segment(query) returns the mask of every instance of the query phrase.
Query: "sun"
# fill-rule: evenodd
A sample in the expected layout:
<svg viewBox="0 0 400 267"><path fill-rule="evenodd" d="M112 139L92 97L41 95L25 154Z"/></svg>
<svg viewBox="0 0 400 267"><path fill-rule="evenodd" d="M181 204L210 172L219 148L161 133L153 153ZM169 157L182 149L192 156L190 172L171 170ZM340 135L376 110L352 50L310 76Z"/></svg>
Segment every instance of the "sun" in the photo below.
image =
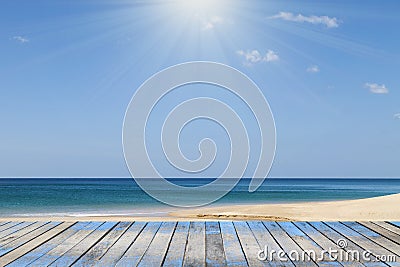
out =
<svg viewBox="0 0 400 267"><path fill-rule="evenodd" d="M220 11L224 6L224 2L225 4L227 2L223 0L177 0L176 3L177 4L181 7L183 11L193 13L211 13Z"/></svg>

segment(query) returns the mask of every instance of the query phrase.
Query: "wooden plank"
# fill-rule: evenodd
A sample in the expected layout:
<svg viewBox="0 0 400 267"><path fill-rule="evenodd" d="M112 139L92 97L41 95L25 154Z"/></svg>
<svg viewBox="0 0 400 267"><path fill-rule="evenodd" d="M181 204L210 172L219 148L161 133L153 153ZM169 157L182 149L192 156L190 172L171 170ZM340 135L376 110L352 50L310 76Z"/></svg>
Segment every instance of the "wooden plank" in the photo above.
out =
<svg viewBox="0 0 400 267"><path fill-rule="evenodd" d="M144 228L146 224L145 222L134 222L129 228L113 245L100 259L97 264L99 266L114 266L120 259L136 239L141 232Z"/></svg>
<svg viewBox="0 0 400 267"><path fill-rule="evenodd" d="M114 227L118 223L114 222L105 222L97 228L88 234L83 232L83 236L78 236L70 239L66 244L62 244L58 247L55 248L56 252L59 249L64 252L66 248L70 248L69 250L62 254L62 256L58 258L48 266L67 266L71 265L79 259L83 255ZM76 243L77 240L80 243ZM52 253L56 253L53 250Z"/></svg>
<svg viewBox="0 0 400 267"><path fill-rule="evenodd" d="M285 251L294 265L299 266L318 266L312 261L300 261L296 259L296 253L299 253L301 255L302 251L303 251L290 237L276 222L263 222L266 227L277 242L283 250L284 251Z"/></svg>
<svg viewBox="0 0 400 267"><path fill-rule="evenodd" d="M358 223L369 229L388 239L397 244L396 248L397 247L400 247L398 246L400 243L400 235L384 227L379 225L378 223L370 222L360 222Z"/></svg>
<svg viewBox="0 0 400 267"><path fill-rule="evenodd" d="M123 234L130 226L132 222L121 222L109 232L97 243L81 257L78 261L74 263L74 266L90 266L94 265Z"/></svg>
<svg viewBox="0 0 400 267"><path fill-rule="evenodd" d="M395 226L400 228L400 222L389 222L394 225L395 225Z"/></svg>
<svg viewBox="0 0 400 267"><path fill-rule="evenodd" d="M8 223L9 223L11 222L4 221L2 222L0 222L0 226L4 225Z"/></svg>
<svg viewBox="0 0 400 267"><path fill-rule="evenodd" d="M173 234L176 226L176 222L163 222L162 224L147 250L139 262L138 266L142 267L151 266L161 266L164 259L170 243Z"/></svg>
<svg viewBox="0 0 400 267"><path fill-rule="evenodd" d="M2 256L19 247L27 243L31 240L34 239L44 233L60 224L59 222L53 222L45 224L43 227L40 227L34 230L18 239L16 239L10 242L5 245L0 247L0 256Z"/></svg>
<svg viewBox="0 0 400 267"><path fill-rule="evenodd" d="M185 252L187 239L189 230L190 222L178 222L172 237L163 265L163 266L167 267L176 266L181 266L183 265L184 255Z"/></svg>
<svg viewBox="0 0 400 267"><path fill-rule="evenodd" d="M356 231L360 234L371 240L376 243L382 246L387 250L397 255L398 257L400 254L400 245L390 240L385 237L380 233L372 230L359 223L355 222L343 222L343 224ZM374 228L379 228L381 227L375 225L376 227Z"/></svg>
<svg viewBox="0 0 400 267"><path fill-rule="evenodd" d="M369 239L343 224L338 222L326 222L327 225L338 232L339 232L348 239L355 243L359 246L365 251L369 251L376 257L382 255L388 255L392 254L392 253L379 245L370 240ZM400 262L386 262L391 266L400 266Z"/></svg>
<svg viewBox="0 0 400 267"><path fill-rule="evenodd" d="M223 243L227 266L237 267L240 266L246 266L247 262L239 240L236 231L232 222L220 221L220 226Z"/></svg>
<svg viewBox="0 0 400 267"><path fill-rule="evenodd" d="M1 233L1 232L14 226L18 224L20 224L23 222L10 222L5 224L4 223L1 227L0 225L0 235Z"/></svg>
<svg viewBox="0 0 400 267"><path fill-rule="evenodd" d="M205 266L205 222L191 222L189 228L189 232L187 242L184 259L183 266Z"/></svg>
<svg viewBox="0 0 400 267"><path fill-rule="evenodd" d="M296 226L310 238L316 242L323 250L328 251L333 250L333 249L338 251L338 253L346 253L346 250L341 248L337 246L336 242L334 242L330 239L324 235L315 228L310 225L309 223L305 222L293 222ZM351 254L349 258L350 259L349 261L339 262L344 266L352 266L356 267L360 266L364 266L363 264L355 259Z"/></svg>
<svg viewBox="0 0 400 267"><path fill-rule="evenodd" d="M257 241L249 227L247 223L243 221L239 221L241 222L234 222L234 224L238 238L241 244L241 246L244 252L247 262L249 266L264 266L264 263L258 259L257 255L261 248L260 247Z"/></svg>
<svg viewBox="0 0 400 267"><path fill-rule="evenodd" d="M264 257L269 261L269 265L274 266L294 266L291 261L281 261L276 253L270 253L272 250L277 252L282 250L282 249L269 232L266 228L262 222L248 221L247 223L254 235L260 247L263 251L259 256Z"/></svg>
<svg viewBox="0 0 400 267"><path fill-rule="evenodd" d="M88 235L91 233L103 223L101 222L91 222L84 226L78 231L55 246L45 252L28 266L48 266L59 258Z"/></svg>
<svg viewBox="0 0 400 267"><path fill-rule="evenodd" d="M0 238L3 239L3 238L13 234L26 227L30 225L34 224L34 222L21 222L23 223L16 224L16 225L5 230L1 232L0 233Z"/></svg>
<svg viewBox="0 0 400 267"><path fill-rule="evenodd" d="M393 225L387 222L373 222L373 223L378 225L386 229L387 229L392 232L397 234L400 238L400 228Z"/></svg>
<svg viewBox="0 0 400 267"><path fill-rule="evenodd" d="M205 228L206 234L205 240L206 258L206 266L226 266L225 256L222 238L220 227L218 222L206 222L206 230Z"/></svg>
<svg viewBox="0 0 400 267"><path fill-rule="evenodd" d="M147 249L149 245L153 239L161 225L161 222L149 222L140 234L135 241L129 248L126 252L116 264L116 266L125 266L129 267L132 266L136 266L140 260Z"/></svg>
<svg viewBox="0 0 400 267"><path fill-rule="evenodd" d="M9 264L30 251L38 247L49 240L53 238L64 231L70 227L75 223L73 222L64 222L37 237L20 247L14 250L0 258L0 266L3 266Z"/></svg>
<svg viewBox="0 0 400 267"><path fill-rule="evenodd" d="M0 248L13 241L36 229L50 222L36 222L12 234L2 238L0 238Z"/></svg>
<svg viewBox="0 0 400 267"><path fill-rule="evenodd" d="M348 252L353 251L357 251L358 255L362 255L363 254L365 250L357 244L353 242L347 238L341 233L340 233L329 227L329 226L322 222L310 222L309 224L313 226L315 229L323 234L333 242L334 242L336 245L339 240L344 240L347 244L344 250ZM372 255L371 257L372 261L367 261L362 257L360 256L359 260L363 265L368 266L374 267L383 266L388 266L382 262L380 262ZM350 257L351 255L349 257L349 259L351 259L355 257ZM349 255L350 254L345 254L345 255ZM339 248L338 245L337 248Z"/></svg>
<svg viewBox="0 0 400 267"><path fill-rule="evenodd" d="M55 237L44 244L29 252L7 266L12 267L27 266L36 260L43 256L49 251L51 250L71 236L80 230L85 226L91 223L89 222L78 222L60 234Z"/></svg>
<svg viewBox="0 0 400 267"><path fill-rule="evenodd" d="M325 252L323 248L302 231L298 228L291 222L277 222L279 225L303 251L301 254L301 261L312 261L316 262L320 266L325 266L323 267L332 266L343 266L335 260L332 260Z"/></svg>

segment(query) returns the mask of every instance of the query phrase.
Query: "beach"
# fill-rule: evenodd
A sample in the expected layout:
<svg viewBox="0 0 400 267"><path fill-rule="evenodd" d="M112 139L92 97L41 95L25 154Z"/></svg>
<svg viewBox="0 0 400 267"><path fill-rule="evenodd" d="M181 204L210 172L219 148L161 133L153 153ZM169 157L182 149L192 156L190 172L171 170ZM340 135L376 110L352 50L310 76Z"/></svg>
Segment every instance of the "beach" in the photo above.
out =
<svg viewBox="0 0 400 267"><path fill-rule="evenodd" d="M291 203L264 204L246 205L223 205L211 207L184 209L175 209L171 212L167 212L158 216L143 216L125 215L121 214L117 215L86 215L82 214L78 216L51 216L47 215L39 216L27 216L21 217L13 216L0 218L0 221L41 221L45 220L58 221L162 221L175 221L228 220L252 220L275 221L400 221L400 194L394 194L392 195L355 200L327 201Z"/></svg>

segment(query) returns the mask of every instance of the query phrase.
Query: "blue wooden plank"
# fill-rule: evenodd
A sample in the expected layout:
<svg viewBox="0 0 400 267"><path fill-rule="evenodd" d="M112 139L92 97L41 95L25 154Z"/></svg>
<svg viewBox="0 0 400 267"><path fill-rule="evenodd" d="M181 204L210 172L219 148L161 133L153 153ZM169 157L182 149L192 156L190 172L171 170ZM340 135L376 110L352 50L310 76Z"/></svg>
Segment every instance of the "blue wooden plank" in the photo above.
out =
<svg viewBox="0 0 400 267"><path fill-rule="evenodd" d="M93 230L91 229L84 233L80 230L75 238L71 238L67 241L71 241L64 246L61 244L60 248L56 247L53 251L49 252L50 255L58 255L59 257L53 262L48 266L70 266L84 254L94 245L105 235L118 223L114 222L108 222L102 223L98 222L97 225L93 225L94 229L98 224L102 224ZM31 265L37 266L35 262ZM59 252L64 252L61 256ZM68 250L65 252L63 251Z"/></svg>
<svg viewBox="0 0 400 267"><path fill-rule="evenodd" d="M13 234L0 238L0 247L3 247L9 243L12 242L17 239L21 238L34 230L50 222L36 222L32 224L19 230L19 231L13 233Z"/></svg>
<svg viewBox="0 0 400 267"><path fill-rule="evenodd" d="M120 259L128 249L135 241L139 235L146 225L146 222L134 222L130 227L118 240L101 258L99 262L95 265L100 266L114 266Z"/></svg>
<svg viewBox="0 0 400 267"><path fill-rule="evenodd" d="M360 246L364 251L370 251L373 256L377 257L381 255L391 255L392 253L386 249L367 238L356 231L343 224L339 222L326 222L327 225L338 232L339 232L343 235L348 239ZM386 262L391 266L400 266L400 262Z"/></svg>
<svg viewBox="0 0 400 267"><path fill-rule="evenodd" d="M12 267L27 266L33 262L46 254L46 253L54 248L69 237L71 236L80 230L85 229L83 228L87 225L91 223L89 222L80 222L76 224L75 224L58 236L35 249L28 253L24 255L15 261L8 265L8 267Z"/></svg>
<svg viewBox="0 0 400 267"><path fill-rule="evenodd" d="M168 267L177 266L181 266L183 265L185 249L189 230L190 222L179 222L177 225L171 240L170 245L167 252L166 257L164 261L163 266Z"/></svg>
<svg viewBox="0 0 400 267"><path fill-rule="evenodd" d="M161 225L161 222L149 222L144 229L140 234L135 241L129 248L126 252L116 264L115 266L121 267L124 266L135 266L137 265L153 239Z"/></svg>
<svg viewBox="0 0 400 267"><path fill-rule="evenodd" d="M236 231L232 222L222 221L220 223L221 233L223 240L225 255L227 266L247 266L247 262L239 240Z"/></svg>
<svg viewBox="0 0 400 267"><path fill-rule="evenodd" d="M324 251L322 247L302 231L298 228L291 222L277 222L281 227L298 245L303 251L301 254L301 258L310 261L311 258L319 266L327 266L325 267L334 266L343 266L336 261L332 261ZM304 253L305 250L309 253Z"/></svg>
<svg viewBox="0 0 400 267"><path fill-rule="evenodd" d="M394 225L400 228L400 222L388 222L391 223L393 225Z"/></svg>
<svg viewBox="0 0 400 267"><path fill-rule="evenodd" d="M23 223L21 222L11 222L4 224L1 226L0 227L0 234L5 230L10 228L18 224Z"/></svg>
<svg viewBox="0 0 400 267"><path fill-rule="evenodd" d="M24 222L19 224L18 224L5 230L0 233L0 239L12 234L30 225L34 223L35 222Z"/></svg>
<svg viewBox="0 0 400 267"><path fill-rule="evenodd" d="M27 234L21 238L15 240L5 245L0 247L0 257L21 246L33 239L39 236L45 232L55 227L61 223L59 222L50 222L41 227L38 228L28 234Z"/></svg>
<svg viewBox="0 0 400 267"><path fill-rule="evenodd" d="M226 266L225 256L222 238L219 223L217 222L206 222L206 265L209 266Z"/></svg>
<svg viewBox="0 0 400 267"><path fill-rule="evenodd" d="M2 222L0 222L0 226L4 225L5 224L10 223L6 221Z"/></svg>

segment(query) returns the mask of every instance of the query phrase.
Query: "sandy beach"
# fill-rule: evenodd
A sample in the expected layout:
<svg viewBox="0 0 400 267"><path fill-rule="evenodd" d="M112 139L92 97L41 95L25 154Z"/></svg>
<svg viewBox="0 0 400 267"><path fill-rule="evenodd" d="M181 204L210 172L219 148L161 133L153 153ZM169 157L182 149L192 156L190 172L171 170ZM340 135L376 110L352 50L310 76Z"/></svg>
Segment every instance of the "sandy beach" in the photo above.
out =
<svg viewBox="0 0 400 267"><path fill-rule="evenodd" d="M128 215L87 216L83 215L79 216L41 216L19 217L1 217L0 221L41 221L45 220L60 221L133 221L160 221L215 220L261 220L284 221L400 221L400 194L365 199L323 202L314 202L275 204L241 205L226 205L215 207L208 207L189 209L179 209L161 216L140 216L140 217Z"/></svg>

